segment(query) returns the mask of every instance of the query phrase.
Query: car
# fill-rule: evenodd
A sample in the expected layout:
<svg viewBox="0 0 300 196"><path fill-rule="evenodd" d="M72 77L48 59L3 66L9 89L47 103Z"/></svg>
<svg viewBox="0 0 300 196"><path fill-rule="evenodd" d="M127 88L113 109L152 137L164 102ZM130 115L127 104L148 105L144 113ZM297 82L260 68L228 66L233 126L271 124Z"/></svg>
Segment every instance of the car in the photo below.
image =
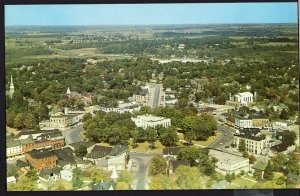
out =
<svg viewBox="0 0 300 196"><path fill-rule="evenodd" d="M224 143L219 143L221 145Z"/></svg>
<svg viewBox="0 0 300 196"><path fill-rule="evenodd" d="M225 148L229 148L229 146L225 146Z"/></svg>
<svg viewBox="0 0 300 196"><path fill-rule="evenodd" d="M225 133L225 136L227 136L227 133Z"/></svg>

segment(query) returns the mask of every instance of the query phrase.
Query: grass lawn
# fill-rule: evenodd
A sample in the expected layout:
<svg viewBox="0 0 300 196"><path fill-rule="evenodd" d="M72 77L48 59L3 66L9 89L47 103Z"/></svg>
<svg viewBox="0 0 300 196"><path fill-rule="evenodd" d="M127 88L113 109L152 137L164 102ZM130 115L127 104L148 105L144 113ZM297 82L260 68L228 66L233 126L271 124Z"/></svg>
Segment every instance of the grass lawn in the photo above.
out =
<svg viewBox="0 0 300 196"><path fill-rule="evenodd" d="M234 189L234 187L237 188L250 188L256 184L256 183L246 179L241 178L238 178L234 179L231 183L233 187ZM237 186L237 187L235 186L236 184Z"/></svg>
<svg viewBox="0 0 300 196"><path fill-rule="evenodd" d="M149 150L148 148L150 144L149 142L137 143L138 145L137 147L133 149L131 145L130 145L129 146L129 151L133 152L142 153L147 153L145 152L154 153L162 153L162 149L166 148L158 141L157 142L156 140L155 145L156 148L152 150ZM131 144L131 140L133 139L130 139L130 143Z"/></svg>
<svg viewBox="0 0 300 196"><path fill-rule="evenodd" d="M201 145L203 146L207 146L219 138L222 134L221 132L217 131L215 135L214 136L210 136L206 141L191 141L195 144Z"/></svg>

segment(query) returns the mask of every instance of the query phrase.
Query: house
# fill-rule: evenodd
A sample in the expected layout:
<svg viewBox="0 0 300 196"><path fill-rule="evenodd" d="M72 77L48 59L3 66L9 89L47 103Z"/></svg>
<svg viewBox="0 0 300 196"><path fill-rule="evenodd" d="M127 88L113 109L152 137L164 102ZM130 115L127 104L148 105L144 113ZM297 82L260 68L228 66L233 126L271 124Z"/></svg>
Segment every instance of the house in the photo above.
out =
<svg viewBox="0 0 300 196"><path fill-rule="evenodd" d="M293 173L289 173L287 177L287 181L286 179L287 184L294 184L296 185L300 184L300 176L298 175Z"/></svg>
<svg viewBox="0 0 300 196"><path fill-rule="evenodd" d="M73 155L73 152L71 148L67 147L68 148L65 148L54 150L55 153L58 157L57 166L62 169L65 170L72 170L76 167L76 163L75 159Z"/></svg>
<svg viewBox="0 0 300 196"><path fill-rule="evenodd" d="M20 174L26 174L30 169L30 165L26 162L23 161L19 159L16 161L17 171L17 173Z"/></svg>
<svg viewBox="0 0 300 196"><path fill-rule="evenodd" d="M19 140L19 141L22 146L22 152L25 153L30 151L33 150L34 146L34 143L32 139L30 138L25 139Z"/></svg>
<svg viewBox="0 0 300 196"><path fill-rule="evenodd" d="M69 147L74 151L80 147L81 146L85 146L87 148L87 152L90 153L92 149L93 149L96 144L95 142L89 142L91 141L85 142L87 141L80 141L82 142L78 142L70 144L67 146Z"/></svg>
<svg viewBox="0 0 300 196"><path fill-rule="evenodd" d="M95 163L99 160L106 158L110 153L111 152L113 148L111 147L102 146L98 145L95 145L91 151L91 152L86 155L84 159L87 160L89 160Z"/></svg>
<svg viewBox="0 0 300 196"><path fill-rule="evenodd" d="M48 169L42 169L39 173L38 175L39 179L40 180L46 182L56 182L60 177L60 169L56 167Z"/></svg>
<svg viewBox="0 0 300 196"><path fill-rule="evenodd" d="M16 176L9 176L11 177L7 177L7 184L12 184L17 182L16 178L14 177Z"/></svg>
<svg viewBox="0 0 300 196"><path fill-rule="evenodd" d="M73 172L69 170L61 170L60 172L60 176L62 180L68 181L72 181L73 176Z"/></svg>
<svg viewBox="0 0 300 196"><path fill-rule="evenodd" d="M131 120L135 123L137 127L141 127L145 129L151 127L155 127L161 125L165 127L167 127L171 126L171 119L169 118L159 117L151 115L140 115L136 117L132 117Z"/></svg>
<svg viewBox="0 0 300 196"><path fill-rule="evenodd" d="M174 173L177 168L177 167L182 166L190 166L190 162L185 160L169 160L167 166L168 164L167 173L170 176L174 174Z"/></svg>
<svg viewBox="0 0 300 196"><path fill-rule="evenodd" d="M170 148L164 148L163 151L163 158L169 157L173 157L173 158L177 159L178 153L182 148L183 150L183 147L174 147Z"/></svg>
<svg viewBox="0 0 300 196"><path fill-rule="evenodd" d="M35 169L39 172L43 169L49 169L56 168L56 162L58 158L54 151L45 149L37 150L32 150L32 151L25 153L25 157L29 164Z"/></svg>
<svg viewBox="0 0 300 196"><path fill-rule="evenodd" d="M242 171L249 172L250 168L249 159L239 156L225 152L218 150L213 149L209 149L209 155L217 160L216 166L218 170L222 173L226 174L237 173Z"/></svg>
<svg viewBox="0 0 300 196"><path fill-rule="evenodd" d="M254 172L254 176L256 176L261 179L263 179L264 173L265 170L268 164L264 162L260 161L253 166L251 167L255 170Z"/></svg>
<svg viewBox="0 0 300 196"><path fill-rule="evenodd" d="M128 149L128 147L127 146L119 145L115 145L108 154L105 159L101 159L96 162L97 167L101 168L101 169L109 171L118 170L118 171L125 170L129 160Z"/></svg>
<svg viewBox="0 0 300 196"><path fill-rule="evenodd" d="M112 180L108 180L110 181L104 182L102 181L95 184L92 184L92 183L88 186L90 187L92 191L107 190L115 190L116 187L116 183Z"/></svg>

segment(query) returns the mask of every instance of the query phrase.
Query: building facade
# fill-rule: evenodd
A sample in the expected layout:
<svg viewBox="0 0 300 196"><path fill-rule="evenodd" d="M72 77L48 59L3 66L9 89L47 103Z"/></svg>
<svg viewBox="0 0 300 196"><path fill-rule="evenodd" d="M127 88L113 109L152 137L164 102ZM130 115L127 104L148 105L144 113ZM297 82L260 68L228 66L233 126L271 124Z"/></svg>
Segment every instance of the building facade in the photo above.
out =
<svg viewBox="0 0 300 196"><path fill-rule="evenodd" d="M164 127L168 127L171 126L171 119L162 117L159 117L151 115L141 115L139 116L135 117L137 118L132 117L131 120L135 123L137 127L141 127L145 129L151 127L155 127L161 125Z"/></svg>
<svg viewBox="0 0 300 196"><path fill-rule="evenodd" d="M33 150L29 152L25 153L25 157L29 164L35 169L39 172L43 169L51 169L56 167L56 162L58 158L56 154L53 151L49 150L44 149L40 150Z"/></svg>

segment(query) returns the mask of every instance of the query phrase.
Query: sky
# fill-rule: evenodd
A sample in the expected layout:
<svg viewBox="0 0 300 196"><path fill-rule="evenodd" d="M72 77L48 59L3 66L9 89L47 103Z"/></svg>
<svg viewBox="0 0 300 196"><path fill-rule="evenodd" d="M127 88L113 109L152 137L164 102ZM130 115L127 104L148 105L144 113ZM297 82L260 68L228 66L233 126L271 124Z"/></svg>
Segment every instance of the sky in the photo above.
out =
<svg viewBox="0 0 300 196"><path fill-rule="evenodd" d="M127 4L77 5L5 5L5 26L22 25L136 25L171 24L209 24L240 23L297 23L297 3L230 3L218 4L214 3L198 4Z"/></svg>

